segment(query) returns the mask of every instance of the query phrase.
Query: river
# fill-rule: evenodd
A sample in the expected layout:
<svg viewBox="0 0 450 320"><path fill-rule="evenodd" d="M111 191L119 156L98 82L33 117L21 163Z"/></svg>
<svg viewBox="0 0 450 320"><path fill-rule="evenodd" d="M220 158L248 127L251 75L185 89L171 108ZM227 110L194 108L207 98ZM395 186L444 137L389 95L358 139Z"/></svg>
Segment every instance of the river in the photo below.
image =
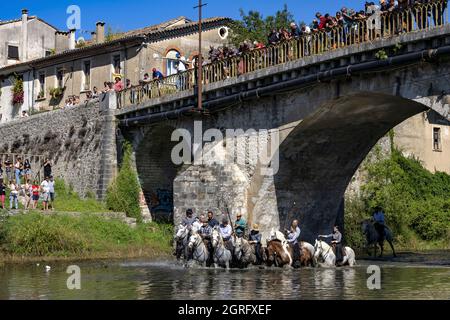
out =
<svg viewBox="0 0 450 320"><path fill-rule="evenodd" d="M124 262L116 261L84 262L77 264L81 271L81 290L68 290L66 282L69 276L66 272L69 265L74 263L53 263L49 272L45 271L45 264L27 264L13 265L7 264L0 268L0 299L40 299L44 300L75 299L91 300L172 299L220 299L224 300L249 299L434 299L450 299L450 252L446 251L427 255L403 254L397 260L358 261L358 266L353 268L328 269L324 268L307 268L299 270L261 269L238 270L186 269L173 262L151 262L139 260ZM371 290L367 289L367 269L368 265L378 265L381 269L381 290Z"/></svg>

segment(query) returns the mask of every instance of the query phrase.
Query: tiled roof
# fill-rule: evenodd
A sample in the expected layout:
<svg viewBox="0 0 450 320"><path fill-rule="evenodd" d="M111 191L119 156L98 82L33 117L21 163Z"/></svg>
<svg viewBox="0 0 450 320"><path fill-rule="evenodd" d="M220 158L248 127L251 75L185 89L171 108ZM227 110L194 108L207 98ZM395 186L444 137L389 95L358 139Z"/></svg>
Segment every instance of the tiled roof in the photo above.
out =
<svg viewBox="0 0 450 320"><path fill-rule="evenodd" d="M178 25L171 27L170 26L184 18L183 16L160 24L145 28L127 32L121 37L112 41L98 44L93 43L81 48L65 51L61 53L27 62L16 64L2 68L0 68L0 71L4 71L22 66L33 65L60 58L67 56L70 57L73 55L81 55L88 52L93 51L126 42L147 40L146 41L154 42L165 39L177 37L187 34L198 32L198 22L193 22L187 19L188 23ZM232 21L230 18L220 17L204 19L202 22L204 30L228 24ZM169 27L164 27L164 25L168 25Z"/></svg>

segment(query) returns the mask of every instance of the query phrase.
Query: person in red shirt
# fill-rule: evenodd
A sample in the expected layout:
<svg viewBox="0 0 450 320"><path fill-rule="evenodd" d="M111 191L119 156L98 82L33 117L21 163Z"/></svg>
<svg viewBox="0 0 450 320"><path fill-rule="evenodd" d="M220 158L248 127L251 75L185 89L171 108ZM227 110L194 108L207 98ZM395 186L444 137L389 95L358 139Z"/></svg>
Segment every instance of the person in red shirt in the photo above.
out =
<svg viewBox="0 0 450 320"><path fill-rule="evenodd" d="M114 87L113 87L116 92L121 92L124 88L124 86L120 77L116 77L115 80L115 82Z"/></svg>
<svg viewBox="0 0 450 320"><path fill-rule="evenodd" d="M319 30L323 30L326 26L327 22L327 18L324 16L319 12L317 12L316 15L316 17L319 21Z"/></svg>
<svg viewBox="0 0 450 320"><path fill-rule="evenodd" d="M32 189L32 205L33 209L36 209L38 204L40 193L40 187L35 180L34 182L31 189Z"/></svg>

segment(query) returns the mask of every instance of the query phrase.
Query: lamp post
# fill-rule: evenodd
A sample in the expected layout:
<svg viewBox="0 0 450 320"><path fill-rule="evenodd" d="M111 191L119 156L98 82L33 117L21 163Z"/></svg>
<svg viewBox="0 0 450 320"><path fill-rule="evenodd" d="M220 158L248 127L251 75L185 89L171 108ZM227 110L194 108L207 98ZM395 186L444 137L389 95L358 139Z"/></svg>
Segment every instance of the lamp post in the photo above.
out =
<svg viewBox="0 0 450 320"><path fill-rule="evenodd" d="M208 4L202 4L202 0L199 0L198 6L194 7L194 10L198 8L199 14L198 28L199 36L199 52L197 61L198 67L197 84L198 94L197 92L198 98L198 105L197 107L198 111L202 111L202 97L203 85L202 87L203 77L202 73L203 69L202 48L202 8Z"/></svg>

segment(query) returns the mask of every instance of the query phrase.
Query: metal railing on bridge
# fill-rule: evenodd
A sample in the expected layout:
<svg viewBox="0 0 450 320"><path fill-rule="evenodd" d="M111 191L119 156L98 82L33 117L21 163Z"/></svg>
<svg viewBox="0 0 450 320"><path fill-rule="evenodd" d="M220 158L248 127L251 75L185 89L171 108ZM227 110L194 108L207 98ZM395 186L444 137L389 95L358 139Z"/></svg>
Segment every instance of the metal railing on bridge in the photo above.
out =
<svg viewBox="0 0 450 320"><path fill-rule="evenodd" d="M395 37L402 34L432 29L448 24L447 0L431 0L425 4L418 4L402 9L396 9L390 12L378 12L363 20L356 21L332 28L312 33L260 49L255 49L235 57L219 61L205 65L203 69L203 84L208 84L239 76L248 73L293 61L299 60L309 56L319 55L337 49L374 41ZM127 89L117 94L119 108L124 108L145 103L153 99L184 91L191 90L196 87L197 69L191 69L187 71Z"/></svg>

